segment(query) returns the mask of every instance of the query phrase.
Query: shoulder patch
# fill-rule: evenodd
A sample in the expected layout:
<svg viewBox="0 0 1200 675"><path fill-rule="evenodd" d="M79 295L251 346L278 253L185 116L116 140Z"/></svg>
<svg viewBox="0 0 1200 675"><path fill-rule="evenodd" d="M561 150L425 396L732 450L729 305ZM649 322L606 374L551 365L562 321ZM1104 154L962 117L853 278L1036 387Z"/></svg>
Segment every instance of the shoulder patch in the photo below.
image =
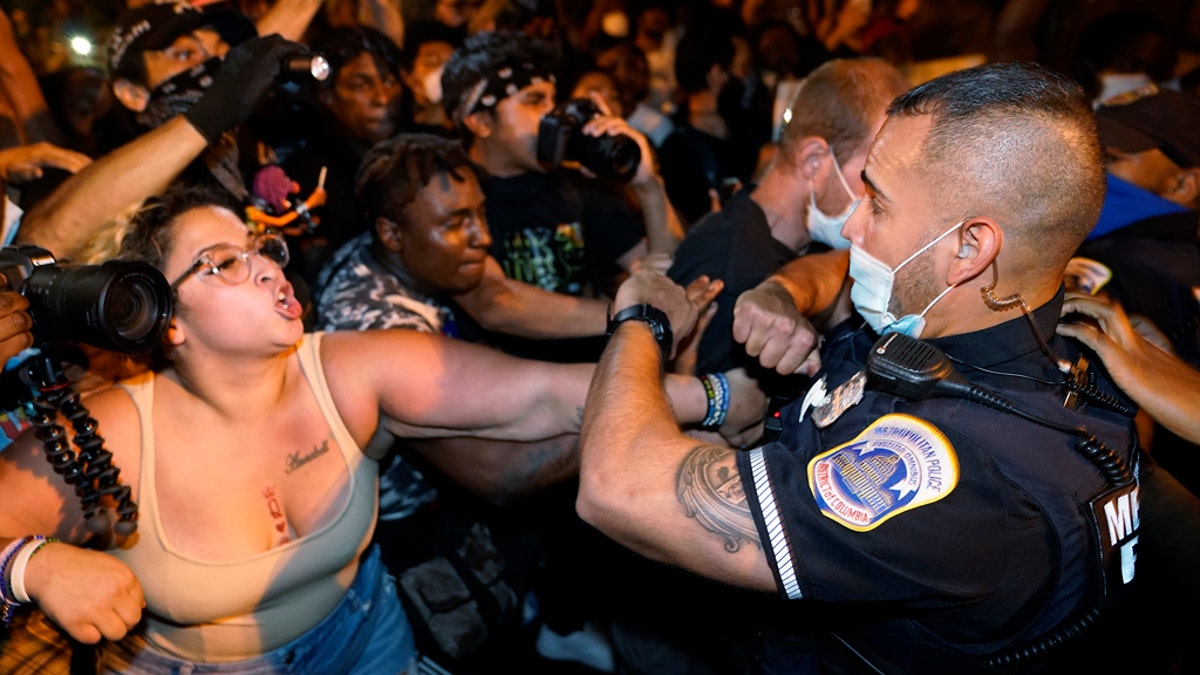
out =
<svg viewBox="0 0 1200 675"><path fill-rule="evenodd" d="M869 531L894 516L942 499L956 488L959 475L957 455L949 441L940 430L925 420L902 414L890 414L877 419L852 440L814 457L808 464L809 485L818 506L825 516L854 531Z"/></svg>

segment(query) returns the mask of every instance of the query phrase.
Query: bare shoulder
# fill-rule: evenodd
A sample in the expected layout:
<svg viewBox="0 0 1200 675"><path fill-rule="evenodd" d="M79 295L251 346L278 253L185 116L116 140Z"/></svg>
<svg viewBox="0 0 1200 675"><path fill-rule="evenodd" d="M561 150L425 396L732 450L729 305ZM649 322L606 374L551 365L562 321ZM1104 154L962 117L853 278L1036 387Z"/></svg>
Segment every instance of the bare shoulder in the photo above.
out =
<svg viewBox="0 0 1200 675"><path fill-rule="evenodd" d="M100 431L113 447L119 448L122 454L128 453L128 448L139 448L142 426L141 414L127 390L123 386L115 385L106 389L86 395L82 399L81 404L97 422ZM148 378L156 377L149 372L140 377Z"/></svg>
<svg viewBox="0 0 1200 675"><path fill-rule="evenodd" d="M432 365L441 360L438 350L439 337L405 329L338 331L326 333L321 340L320 357L327 385L340 416L360 444L366 443L374 434L379 421L380 409L389 397L411 394L409 384L421 379L421 373L428 372Z"/></svg>

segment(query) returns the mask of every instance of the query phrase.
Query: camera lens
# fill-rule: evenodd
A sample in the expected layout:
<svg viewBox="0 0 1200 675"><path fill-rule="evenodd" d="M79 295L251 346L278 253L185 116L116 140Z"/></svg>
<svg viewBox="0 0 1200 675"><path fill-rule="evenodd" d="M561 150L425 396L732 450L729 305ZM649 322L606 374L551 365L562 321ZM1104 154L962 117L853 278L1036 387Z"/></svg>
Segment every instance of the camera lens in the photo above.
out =
<svg viewBox="0 0 1200 675"><path fill-rule="evenodd" d="M623 135L596 137L586 137L583 146L583 155L581 163L597 175L620 181L628 181L634 176L641 158L640 148L631 137Z"/></svg>
<svg viewBox="0 0 1200 675"><path fill-rule="evenodd" d="M143 262L109 261L100 266L82 266L64 269L53 266L37 267L31 275L24 291L35 323L34 333L44 340L75 340L103 348L133 354L148 352L158 344L166 330L173 308L169 285L157 269Z"/></svg>
<svg viewBox="0 0 1200 675"><path fill-rule="evenodd" d="M153 309L156 304L152 287L146 284L141 277L127 276L118 283L113 284L102 299L101 306L106 315L103 321L112 331L126 339L138 341L153 333L158 318Z"/></svg>

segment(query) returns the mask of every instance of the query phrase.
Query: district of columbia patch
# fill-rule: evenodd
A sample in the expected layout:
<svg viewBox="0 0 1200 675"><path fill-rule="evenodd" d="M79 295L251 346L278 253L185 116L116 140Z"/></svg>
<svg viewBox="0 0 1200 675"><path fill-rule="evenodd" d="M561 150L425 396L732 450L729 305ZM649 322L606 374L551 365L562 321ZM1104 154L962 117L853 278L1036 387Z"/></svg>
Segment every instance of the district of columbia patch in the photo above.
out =
<svg viewBox="0 0 1200 675"><path fill-rule="evenodd" d="M810 488L818 506L825 516L851 530L869 531L891 518L907 511L936 502L948 495L957 486L959 471L957 456L950 442L941 431L927 421L906 414L889 414L877 419L852 440L814 457L807 466Z"/></svg>

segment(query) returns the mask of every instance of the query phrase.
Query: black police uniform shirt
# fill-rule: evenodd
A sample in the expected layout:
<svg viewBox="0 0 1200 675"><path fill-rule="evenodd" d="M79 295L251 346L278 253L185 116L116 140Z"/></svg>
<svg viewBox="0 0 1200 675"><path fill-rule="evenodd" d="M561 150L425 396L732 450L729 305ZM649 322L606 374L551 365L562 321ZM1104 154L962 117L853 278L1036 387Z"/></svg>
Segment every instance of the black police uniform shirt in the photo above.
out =
<svg viewBox="0 0 1200 675"><path fill-rule="evenodd" d="M1084 516L1089 501L1109 488L1098 468L1075 451L1075 438L974 402L949 397L912 401L862 386L856 379L876 338L869 330L852 330L849 320L833 332L822 350L824 368L811 393L783 408L783 429L778 441L738 455L738 467L768 561L784 598L857 604L843 635L859 635L883 659L906 668L926 648L961 655L985 656L1042 636L1099 603L1102 594L1101 543L1110 544L1123 582L1132 577L1132 544L1136 536L1136 485L1106 504L1114 516L1103 539L1093 534L1093 523ZM1028 321L1021 315L990 329L928 341L952 357L965 377L1056 423L1084 427L1130 464L1133 436L1131 418L1084 404L1074 411L1063 406L1060 374L1038 347ZM1037 328L1054 354L1074 359L1074 349L1054 333L1062 295L1034 312Z"/></svg>

